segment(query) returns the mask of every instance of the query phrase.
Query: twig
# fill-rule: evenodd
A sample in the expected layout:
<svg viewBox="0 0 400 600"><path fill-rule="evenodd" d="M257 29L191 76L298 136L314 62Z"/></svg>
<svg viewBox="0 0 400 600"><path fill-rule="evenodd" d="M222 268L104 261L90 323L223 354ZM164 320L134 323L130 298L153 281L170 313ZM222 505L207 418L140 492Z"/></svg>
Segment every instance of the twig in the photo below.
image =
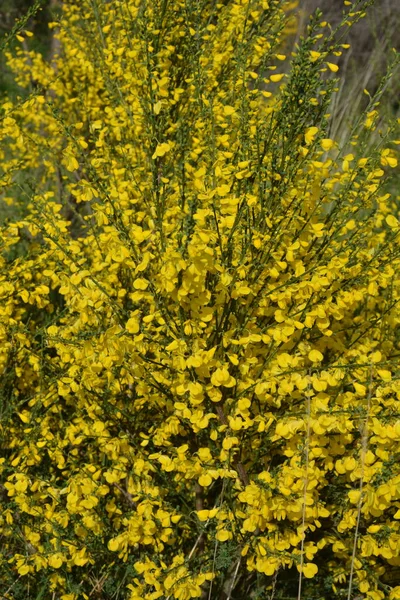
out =
<svg viewBox="0 0 400 600"><path fill-rule="evenodd" d="M245 487L249 485L249 478L246 470L242 463L238 460L234 458L233 461L233 466L237 472L242 483ZM216 411L220 421L224 425L229 426L228 421L222 407L219 402L216 406Z"/></svg>
<svg viewBox="0 0 400 600"><path fill-rule="evenodd" d="M199 511L203 509L203 496L204 488L197 481L195 484L195 501L196 511Z"/></svg>
<svg viewBox="0 0 400 600"><path fill-rule="evenodd" d="M204 535L204 532L201 532L195 542L189 554L188 559L189 560L190 560L197 547L200 543L201 542ZM208 519L205 526L207 526L209 519Z"/></svg>
<svg viewBox="0 0 400 600"><path fill-rule="evenodd" d="M307 493L308 480L309 458L310 427L310 416L311 412L310 401L310 373L309 373L307 389L306 405L307 417L307 428L305 452L305 460L306 464L305 467L306 471L304 481L303 501L302 516L302 532L301 547L300 568L300 572L298 590L297 600L301 600L303 567L304 563L304 552L305 530L306 497Z"/></svg>
<svg viewBox="0 0 400 600"><path fill-rule="evenodd" d="M204 535L204 532L201 532L197 538L188 556L187 560L190 560L194 553L197 547L200 543L201 542ZM209 524L210 519L207 519L207 520L204 527L207 527L208 522ZM166 599L166 600L170 600L171 596L170 594Z"/></svg>
<svg viewBox="0 0 400 600"><path fill-rule="evenodd" d="M216 556L218 545L218 541L216 538L213 556L212 571L214 573L215 566L216 560ZM224 499L224 495L226 483L226 479L224 477L223 483L220 500L220 505L221 507ZM211 580L210 583L209 593L208 596L208 600L211 600L211 596L213 585L213 580Z"/></svg>
<svg viewBox="0 0 400 600"><path fill-rule="evenodd" d="M99 579L91 579L91 583L93 584L94 582L94 586L92 589L89 594L90 598L94 592L101 592L103 588L104 583L107 578L107 573L106 573Z"/></svg>
<svg viewBox="0 0 400 600"><path fill-rule="evenodd" d="M213 557L212 572L214 573L216 559L216 555L218 546L218 540L216 540L215 543ZM210 583L209 593L208 596L208 600L211 600L211 596L213 585L213 580L211 580Z"/></svg>
<svg viewBox="0 0 400 600"><path fill-rule="evenodd" d="M273 576L272 585L271 596L270 594L269 600L274 600L275 594L276 592L277 580L280 567L278 567Z"/></svg>
<svg viewBox="0 0 400 600"><path fill-rule="evenodd" d="M240 556L237 562L236 566L235 571L232 578L231 583L229 590L228 595L226 600L230 600L231 598L232 592L234 588L236 581L237 576L240 566L242 557Z"/></svg>
<svg viewBox="0 0 400 600"><path fill-rule="evenodd" d="M21 575L19 575L19 576L14 583L13 582L10 586L0 598L0 600L6 600L6 597L7 595L19 580L21 577Z"/></svg>
<svg viewBox="0 0 400 600"><path fill-rule="evenodd" d="M125 497L134 508L138 507L137 506L136 502L133 500L133 496L127 491L123 489L120 485L114 482L113 484Z"/></svg>
<svg viewBox="0 0 400 600"><path fill-rule="evenodd" d="M368 445L368 424L372 393L372 382L373 368L371 363L370 368L370 375L368 397L367 408L367 412L364 425L364 429L362 437L361 467L361 474L359 488L360 497L359 495L357 510L357 517L355 533L352 556L347 600L351 600L352 587L354 572L354 565L356 556L359 528L361 513L363 494L363 484L365 465L365 461Z"/></svg>

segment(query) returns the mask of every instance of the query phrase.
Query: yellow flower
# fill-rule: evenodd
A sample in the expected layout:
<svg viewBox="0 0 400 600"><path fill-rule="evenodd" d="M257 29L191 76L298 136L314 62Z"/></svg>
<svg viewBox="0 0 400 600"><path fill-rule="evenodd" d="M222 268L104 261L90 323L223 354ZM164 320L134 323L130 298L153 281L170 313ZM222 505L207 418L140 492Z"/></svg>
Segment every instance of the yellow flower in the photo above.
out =
<svg viewBox="0 0 400 600"><path fill-rule="evenodd" d="M397 166L398 162L397 158L395 157L393 152L389 149L384 149L381 154L381 164L384 166L388 166L392 168L394 168Z"/></svg>
<svg viewBox="0 0 400 600"><path fill-rule="evenodd" d="M307 129L305 135L305 141L306 145L311 145L314 140L319 130L318 127L313 126L308 128Z"/></svg>
<svg viewBox="0 0 400 600"><path fill-rule="evenodd" d="M321 147L322 147L324 151L329 151L335 144L336 143L332 140L328 138L325 138L321 140Z"/></svg>
<svg viewBox="0 0 400 600"><path fill-rule="evenodd" d="M297 565L297 569L298 571L303 573L306 578L312 578L316 575L318 571L318 567L316 564L312 563L305 563L302 567L299 565Z"/></svg>
<svg viewBox="0 0 400 600"><path fill-rule="evenodd" d="M235 386L236 382L235 378L230 375L228 369L225 367L221 367L214 371L211 377L211 381L212 385L218 387L220 386L230 388Z"/></svg>
<svg viewBox="0 0 400 600"><path fill-rule="evenodd" d="M119 550L119 540L116 538L114 538L110 540L109 541L107 545L107 546L109 550L115 552Z"/></svg>
<svg viewBox="0 0 400 600"><path fill-rule="evenodd" d="M139 332L140 330L140 324L138 318L134 316L127 320L125 327L127 331L130 333L135 334Z"/></svg>
<svg viewBox="0 0 400 600"><path fill-rule="evenodd" d="M22 576L27 574L31 571L31 567L29 565L23 564L25 565L21 565L17 570L19 575Z"/></svg>
<svg viewBox="0 0 400 600"><path fill-rule="evenodd" d="M199 485L200 485L204 487L209 487L213 481L211 476L208 474L204 474L200 476L198 480Z"/></svg>
<svg viewBox="0 0 400 600"><path fill-rule="evenodd" d="M323 360L323 354L318 350L314 349L309 352L308 357L310 360L310 361L314 363L319 362Z"/></svg>
<svg viewBox="0 0 400 600"><path fill-rule="evenodd" d="M158 144L152 156L152 160L163 156L171 150L171 146L169 143L163 142L165 143Z"/></svg>
<svg viewBox="0 0 400 600"><path fill-rule="evenodd" d="M231 537L233 537L231 532L225 529L222 529L217 532L216 536L215 536L218 541L223 542L233 538Z"/></svg>
<svg viewBox="0 0 400 600"><path fill-rule="evenodd" d="M326 63L328 67L331 71L336 73L339 69L338 65L337 65L333 63L328 62Z"/></svg>
<svg viewBox="0 0 400 600"><path fill-rule="evenodd" d="M59 553L55 553L47 557L48 563L52 568L57 569L61 567L64 561L63 560L63 555Z"/></svg>
<svg viewBox="0 0 400 600"><path fill-rule="evenodd" d="M226 104L223 108L224 113L226 116L230 116L234 114L235 112L235 108L231 106L227 105Z"/></svg>
<svg viewBox="0 0 400 600"><path fill-rule="evenodd" d="M315 62L321 55L322 54L316 51L310 51L311 62Z"/></svg>
<svg viewBox="0 0 400 600"><path fill-rule="evenodd" d="M76 171L79 167L79 163L75 157L74 155L69 152L65 152L63 160L63 163L67 170L71 172Z"/></svg>
<svg viewBox="0 0 400 600"><path fill-rule="evenodd" d="M282 80L283 77L284 79L285 74L274 74L270 75L271 82L278 82Z"/></svg>

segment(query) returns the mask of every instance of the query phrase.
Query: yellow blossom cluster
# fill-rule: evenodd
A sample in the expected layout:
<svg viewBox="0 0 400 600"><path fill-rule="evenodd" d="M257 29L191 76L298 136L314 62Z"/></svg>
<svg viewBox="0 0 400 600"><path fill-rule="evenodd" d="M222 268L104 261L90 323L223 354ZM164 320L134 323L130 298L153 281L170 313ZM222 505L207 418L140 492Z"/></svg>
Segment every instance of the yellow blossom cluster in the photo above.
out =
<svg viewBox="0 0 400 600"><path fill-rule="evenodd" d="M400 380L399 376L400 272L398 204L385 188L386 174L398 166L394 146L397 122L380 131L374 146L367 142L376 125L379 102L374 96L344 148L329 137L329 104L337 83L340 30L363 16L363 2L349 3L337 32L315 17L292 53L285 55L296 3L283 0L67 0L60 21L52 24L60 43L60 53L49 61L25 44L7 56L22 96L3 99L0 106L0 200L10 215L0 227L0 408L1 412L0 503L0 593L8 600L55 597L61 600L117 597L128 600L252 597L301 597L340 597L357 590L370 600L399 599L400 531Z"/></svg>

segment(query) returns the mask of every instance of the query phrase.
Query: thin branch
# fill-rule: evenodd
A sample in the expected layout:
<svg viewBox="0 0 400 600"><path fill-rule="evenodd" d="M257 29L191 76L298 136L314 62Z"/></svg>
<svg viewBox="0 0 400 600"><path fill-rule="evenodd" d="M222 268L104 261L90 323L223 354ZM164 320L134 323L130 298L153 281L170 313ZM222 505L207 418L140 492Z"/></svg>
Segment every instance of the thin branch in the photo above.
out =
<svg viewBox="0 0 400 600"><path fill-rule="evenodd" d="M305 526L306 508L306 501L308 482L309 458L310 430L310 417L311 413L310 390L310 379L311 373L309 372L306 401L307 425L307 430L305 452L305 467L306 471L304 481L303 501L302 516L302 531L301 548L300 571L297 600L301 600L302 582L304 559Z"/></svg>
<svg viewBox="0 0 400 600"><path fill-rule="evenodd" d="M370 411L372 392L372 383L373 367L371 363L370 368L369 389L368 393L367 412L364 424L364 428L362 438L361 465L361 474L359 488L359 495L357 510L357 519L354 540L352 556L347 600L351 600L354 571L354 567L356 556L358 537L361 514L363 495L364 472L365 468L365 460L368 447L368 423Z"/></svg>
<svg viewBox="0 0 400 600"><path fill-rule="evenodd" d="M235 570L232 578L231 583L229 590L228 595L226 600L230 600L231 598L232 592L234 588L236 581L237 576L240 566L242 557L240 556L236 564Z"/></svg>
<svg viewBox="0 0 400 600"><path fill-rule="evenodd" d="M0 600L6 600L7 595L16 584L19 580L21 577L21 575L19 575L19 576L15 581L15 582L11 584L11 585L0 598Z"/></svg>
<svg viewBox="0 0 400 600"><path fill-rule="evenodd" d="M250 481L249 482L249 477L245 468L241 462L235 458L233 460L233 466L237 472L242 483L245 487L249 485ZM220 421L224 425L229 426L229 424L221 404L219 402L216 406L216 411Z"/></svg>

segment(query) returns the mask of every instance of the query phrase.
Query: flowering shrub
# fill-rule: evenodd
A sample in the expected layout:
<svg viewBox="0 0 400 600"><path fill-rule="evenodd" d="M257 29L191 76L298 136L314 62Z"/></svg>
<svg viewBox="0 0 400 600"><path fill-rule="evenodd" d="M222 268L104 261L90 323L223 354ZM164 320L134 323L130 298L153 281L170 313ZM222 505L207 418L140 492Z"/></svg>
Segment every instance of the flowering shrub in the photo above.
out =
<svg viewBox="0 0 400 600"><path fill-rule="evenodd" d="M329 104L336 85L336 57L341 53L340 32L363 15L363 4L349 5L337 32L316 16L290 57L286 38L293 25L293 3L278 0L72 1L66 2L58 28L61 52L52 62L27 49L6 55L20 87L29 93L1 103L1 199L10 216L1 228L2 252L0 266L1 474L1 592L6 599L39 598L120 598L135 600L210 598L350 598L356 591L374 600L399 598L400 490L399 275L397 200L384 190L385 174L398 165L394 145L397 122L380 131L373 149L367 141L375 130L382 84L355 126L345 149L329 137Z"/></svg>

